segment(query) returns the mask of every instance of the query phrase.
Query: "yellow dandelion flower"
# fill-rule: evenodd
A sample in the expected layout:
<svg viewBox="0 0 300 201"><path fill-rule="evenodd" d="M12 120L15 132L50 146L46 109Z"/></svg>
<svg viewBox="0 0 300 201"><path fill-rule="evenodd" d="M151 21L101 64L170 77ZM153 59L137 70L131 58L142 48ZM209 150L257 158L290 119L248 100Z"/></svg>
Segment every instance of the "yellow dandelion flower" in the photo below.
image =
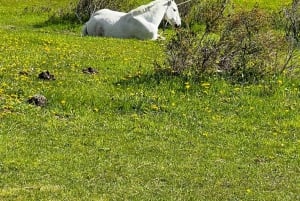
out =
<svg viewBox="0 0 300 201"><path fill-rule="evenodd" d="M151 109L154 110L158 111L159 109L159 108L156 104L152 104L154 105L151 105Z"/></svg>
<svg viewBox="0 0 300 201"><path fill-rule="evenodd" d="M204 83L202 83L201 86L205 88L209 88L211 84L206 82Z"/></svg>
<svg viewBox="0 0 300 201"><path fill-rule="evenodd" d="M186 81L185 86L185 87L187 90L190 89L191 86L188 81L187 83Z"/></svg>
<svg viewBox="0 0 300 201"><path fill-rule="evenodd" d="M21 81L25 81L29 79L28 78L27 76L23 76L22 74L21 79Z"/></svg>
<svg viewBox="0 0 300 201"><path fill-rule="evenodd" d="M65 100L61 100L61 104L64 105L66 104L66 101Z"/></svg>
<svg viewBox="0 0 300 201"><path fill-rule="evenodd" d="M50 48L47 46L43 49L47 52L50 52Z"/></svg>
<svg viewBox="0 0 300 201"><path fill-rule="evenodd" d="M135 113L131 115L132 118L137 119L138 119L138 114Z"/></svg>

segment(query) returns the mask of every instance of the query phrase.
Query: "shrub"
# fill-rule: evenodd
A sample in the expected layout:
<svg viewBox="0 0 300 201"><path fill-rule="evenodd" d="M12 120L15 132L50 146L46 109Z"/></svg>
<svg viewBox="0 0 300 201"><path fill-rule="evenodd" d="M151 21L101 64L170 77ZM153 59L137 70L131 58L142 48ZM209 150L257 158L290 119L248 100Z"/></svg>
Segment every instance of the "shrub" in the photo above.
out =
<svg viewBox="0 0 300 201"><path fill-rule="evenodd" d="M292 4L290 8L285 9L285 14L287 22L286 25L286 30L287 36L291 42L293 40L295 45L299 45L300 39L300 0L293 0Z"/></svg>
<svg viewBox="0 0 300 201"><path fill-rule="evenodd" d="M176 32L176 36L171 39L167 46L167 61L170 66L173 73L177 74L181 74L187 72L196 75L200 74L209 70L210 64L214 60L218 50L217 45L217 41L212 38L204 40L205 39L201 39L197 33L190 30L180 30Z"/></svg>
<svg viewBox="0 0 300 201"><path fill-rule="evenodd" d="M226 7L227 7L229 1L227 0L208 0L204 1L202 0L198 0L194 5L189 15L189 19L190 25L199 24L204 24L205 26L205 31L208 32L214 31L220 24L220 23L224 16L224 12Z"/></svg>
<svg viewBox="0 0 300 201"><path fill-rule="evenodd" d="M271 76L281 74L290 64L294 56L295 44L299 39L299 26L294 26L294 12L292 10L293 18L285 19L291 22L287 23L286 38L282 32L271 30L271 18L269 14L262 10L256 7L249 11L239 11L233 12L229 15L224 15L227 2L222 0L223 4L218 4L219 0L201 9L204 28L202 31L188 30L179 30L175 36L170 41L167 46L167 53L168 57L167 62L173 72L180 74L188 74L198 77L206 73L215 73L217 72L235 82L251 83L256 82L266 76Z"/></svg>
<svg viewBox="0 0 300 201"><path fill-rule="evenodd" d="M198 75L212 69L214 65L213 64L219 51L217 46L218 42L217 37L213 37L210 33L220 25L223 18L224 12L227 2L222 0L212 0L203 2L198 1L193 5L191 13L189 16L188 23L189 26L193 26L201 21L205 24L205 28L204 33L200 34L197 29L178 30L176 35L171 39L167 46L167 53L168 57L167 61L171 68L173 72L177 74L181 74L186 72ZM199 5L203 6L201 10ZM217 10L220 12L215 12Z"/></svg>
<svg viewBox="0 0 300 201"><path fill-rule="evenodd" d="M182 22L183 26L189 26L191 20L191 16L190 15L192 12L192 10L198 2L198 0L193 0L189 1L185 0L177 0L176 2L178 6L181 18L182 18Z"/></svg>
<svg viewBox="0 0 300 201"><path fill-rule="evenodd" d="M79 1L76 6L75 11L76 14L82 22L84 22L88 20L91 14L95 12L97 10L104 8L108 8L112 9L119 10L121 7L125 2L125 0L79 0Z"/></svg>
<svg viewBox="0 0 300 201"><path fill-rule="evenodd" d="M286 59L284 64L280 72L281 73L288 69L292 69L299 68L299 61L294 61L295 54L296 50L300 48L300 0L293 0L293 1L290 8L288 8L284 9L285 23L286 27L285 25L286 40L288 45Z"/></svg>
<svg viewBox="0 0 300 201"><path fill-rule="evenodd" d="M278 53L278 48L281 46L277 46L282 40L268 28L268 16L262 10L255 8L250 11L241 11L238 13L233 15L227 20L223 29L220 34L221 35L218 44L219 48L217 65L219 70L230 76L234 80L241 82L253 82L258 80L273 70L269 69L274 65L275 58Z"/></svg>

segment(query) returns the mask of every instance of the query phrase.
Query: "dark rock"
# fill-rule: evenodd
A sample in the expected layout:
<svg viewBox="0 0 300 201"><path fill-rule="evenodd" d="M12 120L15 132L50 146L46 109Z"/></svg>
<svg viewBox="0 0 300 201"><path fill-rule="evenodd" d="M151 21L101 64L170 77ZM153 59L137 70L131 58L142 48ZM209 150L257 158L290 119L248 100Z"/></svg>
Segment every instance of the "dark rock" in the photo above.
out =
<svg viewBox="0 0 300 201"><path fill-rule="evenodd" d="M99 72L97 70L91 67L90 67L83 69L82 72L88 74L96 74Z"/></svg>
<svg viewBox="0 0 300 201"><path fill-rule="evenodd" d="M43 107L46 106L47 102L47 100L45 96L37 94L38 95L35 95L29 99L28 100L27 102L30 104L33 104L34 105Z"/></svg>
<svg viewBox="0 0 300 201"><path fill-rule="evenodd" d="M50 74L50 72L48 71L44 71L46 72L41 72L38 77L39 79L48 80L55 80L55 79L54 75Z"/></svg>

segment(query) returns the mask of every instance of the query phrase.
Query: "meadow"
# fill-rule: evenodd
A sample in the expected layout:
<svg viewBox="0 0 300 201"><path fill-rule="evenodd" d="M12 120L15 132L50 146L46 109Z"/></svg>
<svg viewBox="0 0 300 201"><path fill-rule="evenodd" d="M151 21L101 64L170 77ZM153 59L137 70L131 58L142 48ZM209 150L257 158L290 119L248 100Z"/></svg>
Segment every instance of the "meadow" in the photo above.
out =
<svg viewBox="0 0 300 201"><path fill-rule="evenodd" d="M239 200L294 201L300 199L300 114L300 87L299 72L286 73L282 76L249 85L233 84L217 76L205 77L197 81L178 76L170 76L158 73L154 68L154 62L163 63L166 56L164 50L166 41L140 41L132 39L121 39L80 37L81 25L71 24L46 24L50 12L69 5L69 1L31 0L26 1L10 0L0 0L0 200L182 200ZM38 107L30 104L26 101L35 94L43 94L48 100L46 107ZM266 9L277 9L287 2L279 0L275 2L261 1ZM42 80L38 78L39 73L47 70L55 76L55 80ZM97 69L98 74L85 74L81 70L90 67ZM246 5L246 1L235 1L239 4ZM250 0L247 5L251 7L255 2Z"/></svg>

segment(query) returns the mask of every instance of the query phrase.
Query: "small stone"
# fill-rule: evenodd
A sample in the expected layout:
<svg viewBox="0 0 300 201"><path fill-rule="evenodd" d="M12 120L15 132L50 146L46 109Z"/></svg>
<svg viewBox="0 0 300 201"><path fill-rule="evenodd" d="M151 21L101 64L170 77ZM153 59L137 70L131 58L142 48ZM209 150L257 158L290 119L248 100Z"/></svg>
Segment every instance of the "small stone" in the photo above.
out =
<svg viewBox="0 0 300 201"><path fill-rule="evenodd" d="M46 106L47 102L47 100L45 96L38 94L36 95L35 95L29 99L28 100L27 102L30 104L42 107Z"/></svg>
<svg viewBox="0 0 300 201"><path fill-rule="evenodd" d="M46 72L41 72L38 77L39 79L48 80L55 80L55 79L54 75L50 74L50 72L48 71L44 71Z"/></svg>
<svg viewBox="0 0 300 201"><path fill-rule="evenodd" d="M97 70L91 67L90 67L83 69L82 72L88 74L96 74L99 72Z"/></svg>

